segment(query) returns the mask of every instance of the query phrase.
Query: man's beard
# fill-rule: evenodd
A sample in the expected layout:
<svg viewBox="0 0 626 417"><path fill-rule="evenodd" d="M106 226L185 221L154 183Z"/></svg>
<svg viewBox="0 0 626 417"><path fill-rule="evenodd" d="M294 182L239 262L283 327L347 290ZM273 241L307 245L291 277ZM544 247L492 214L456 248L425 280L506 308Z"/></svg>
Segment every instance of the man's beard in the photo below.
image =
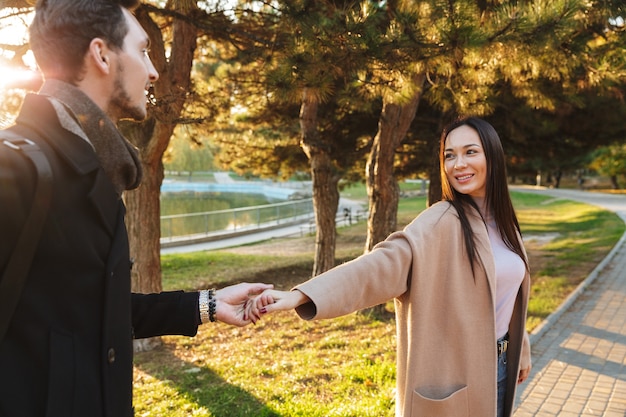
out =
<svg viewBox="0 0 626 417"><path fill-rule="evenodd" d="M143 121L146 117L146 108L144 103L142 106L133 105L130 96L124 86L123 80L124 68L121 64L118 67L117 76L114 83L112 96L109 108L112 113L118 116L117 119L131 119L137 121Z"/></svg>

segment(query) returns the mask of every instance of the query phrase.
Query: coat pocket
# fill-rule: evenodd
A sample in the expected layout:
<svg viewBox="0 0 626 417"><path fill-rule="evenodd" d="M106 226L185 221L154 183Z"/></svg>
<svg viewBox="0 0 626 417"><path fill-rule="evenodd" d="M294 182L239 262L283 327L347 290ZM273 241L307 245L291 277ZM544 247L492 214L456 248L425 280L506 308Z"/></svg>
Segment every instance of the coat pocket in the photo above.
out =
<svg viewBox="0 0 626 417"><path fill-rule="evenodd" d="M421 394L419 389L413 392L411 406L411 417L438 417L442 416L449 417L465 417L469 416L469 403L467 390L467 386L459 386L446 389L432 389L424 390ZM428 394L424 393L428 390Z"/></svg>
<svg viewBox="0 0 626 417"><path fill-rule="evenodd" d="M75 358L74 345L72 336L52 332L50 339L50 359L48 382L48 396L46 416L71 416L74 402L73 394L75 387L75 369L74 362Z"/></svg>

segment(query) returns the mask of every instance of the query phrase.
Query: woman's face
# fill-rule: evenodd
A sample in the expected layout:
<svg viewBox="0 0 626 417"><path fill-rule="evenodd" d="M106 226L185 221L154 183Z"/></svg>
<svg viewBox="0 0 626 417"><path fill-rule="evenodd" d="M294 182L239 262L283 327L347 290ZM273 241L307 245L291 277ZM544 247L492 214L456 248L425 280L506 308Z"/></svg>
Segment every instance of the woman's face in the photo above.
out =
<svg viewBox="0 0 626 417"><path fill-rule="evenodd" d="M478 133L471 127L467 125L462 125L449 132L445 141L444 154L444 166L446 175L450 184L457 192L469 195L474 198L484 198L486 193L487 169L487 163L485 153Z"/></svg>

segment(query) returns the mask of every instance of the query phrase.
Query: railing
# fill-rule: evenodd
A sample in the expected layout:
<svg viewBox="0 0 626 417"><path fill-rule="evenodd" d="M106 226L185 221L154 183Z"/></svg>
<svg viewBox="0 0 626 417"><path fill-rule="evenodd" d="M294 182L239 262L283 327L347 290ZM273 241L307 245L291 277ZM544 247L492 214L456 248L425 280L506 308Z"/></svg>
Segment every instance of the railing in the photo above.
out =
<svg viewBox="0 0 626 417"><path fill-rule="evenodd" d="M346 207L339 211L338 212L335 218L336 227L343 227L350 226L359 222L363 219L366 219L368 215L368 212L364 212L360 210L356 210L353 212L350 208ZM300 226L300 235L309 234L313 234L316 230L317 226L314 218L311 218L308 222Z"/></svg>
<svg viewBox="0 0 626 417"><path fill-rule="evenodd" d="M161 216L161 242L164 243L185 240L196 240L214 238L239 232L243 233L249 231L281 226L289 224L305 222L313 218L313 200L309 198L272 204L197 213Z"/></svg>

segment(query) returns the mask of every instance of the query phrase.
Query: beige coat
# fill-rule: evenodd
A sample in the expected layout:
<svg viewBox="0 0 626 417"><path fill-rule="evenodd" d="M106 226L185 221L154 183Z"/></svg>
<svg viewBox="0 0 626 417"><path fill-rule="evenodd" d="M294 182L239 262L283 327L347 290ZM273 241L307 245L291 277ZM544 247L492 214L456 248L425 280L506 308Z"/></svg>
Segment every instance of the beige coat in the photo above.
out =
<svg viewBox="0 0 626 417"><path fill-rule="evenodd" d="M481 262L476 263L474 278L465 250L462 231L455 209L448 202L439 202L423 212L401 232L394 233L371 252L296 287L311 298L312 302L301 306L296 311L305 319L334 318L395 298L397 326L397 385L396 416L403 417L457 416L488 417L496 415L496 386L497 360L495 320L495 266L486 226L476 211L468 211L468 217L477 238L477 249ZM509 329L510 339L508 354L508 386L505 416L511 416L519 367L530 367L530 348L525 327L530 278L527 273L519 291Z"/></svg>

